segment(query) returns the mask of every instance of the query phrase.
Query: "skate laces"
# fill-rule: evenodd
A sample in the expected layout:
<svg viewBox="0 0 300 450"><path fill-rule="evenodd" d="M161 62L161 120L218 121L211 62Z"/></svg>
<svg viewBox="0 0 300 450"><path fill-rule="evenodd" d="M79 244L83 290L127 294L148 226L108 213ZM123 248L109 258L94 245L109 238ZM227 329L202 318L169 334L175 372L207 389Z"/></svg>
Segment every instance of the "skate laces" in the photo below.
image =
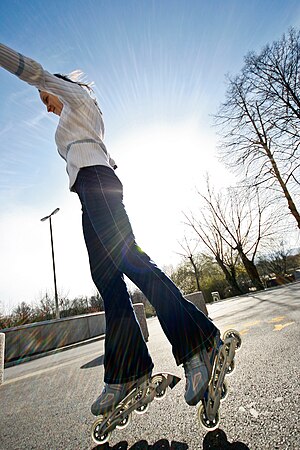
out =
<svg viewBox="0 0 300 450"><path fill-rule="evenodd" d="M117 397L123 392L125 391L126 393L126 385L124 384L109 384L105 383L103 388L102 395L105 396L106 394L109 395L113 395Z"/></svg>
<svg viewBox="0 0 300 450"><path fill-rule="evenodd" d="M187 375L192 372L196 369L198 369L204 362L202 359L201 354L197 354L193 356L189 359L189 360L185 362L183 366L184 366L185 375Z"/></svg>

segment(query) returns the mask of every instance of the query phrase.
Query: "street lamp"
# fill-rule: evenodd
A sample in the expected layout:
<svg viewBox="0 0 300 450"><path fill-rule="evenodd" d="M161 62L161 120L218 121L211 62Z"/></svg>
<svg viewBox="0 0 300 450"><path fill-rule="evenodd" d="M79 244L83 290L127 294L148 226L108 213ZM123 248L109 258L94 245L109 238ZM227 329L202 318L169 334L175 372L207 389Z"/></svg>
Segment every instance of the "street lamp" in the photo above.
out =
<svg viewBox="0 0 300 450"><path fill-rule="evenodd" d="M59 208L56 208L51 214L42 218L41 221L47 221L45 220L49 219L50 228L51 246L52 252L53 272L54 280L55 298L56 318L57 319L61 318L60 317L58 302L57 286L56 281L55 261L54 256L53 236L52 227L51 217L59 211Z"/></svg>

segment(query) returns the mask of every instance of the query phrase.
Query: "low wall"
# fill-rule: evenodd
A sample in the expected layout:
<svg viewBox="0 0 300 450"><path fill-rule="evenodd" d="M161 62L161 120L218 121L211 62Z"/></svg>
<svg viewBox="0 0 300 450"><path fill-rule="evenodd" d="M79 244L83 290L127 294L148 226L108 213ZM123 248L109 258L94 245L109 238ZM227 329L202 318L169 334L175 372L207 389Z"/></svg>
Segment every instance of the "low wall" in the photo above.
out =
<svg viewBox="0 0 300 450"><path fill-rule="evenodd" d="M3 384L4 378L4 360L5 342L5 335L4 333L0 333L0 385Z"/></svg>
<svg viewBox="0 0 300 450"><path fill-rule="evenodd" d="M105 334L105 312L94 313L78 316L33 323L26 325L1 330L1 333L5 333L5 362L7 362L59 348L96 337ZM144 306L141 302L133 305L138 320L146 342L149 336L147 324L144 310Z"/></svg>
<svg viewBox="0 0 300 450"><path fill-rule="evenodd" d="M204 297L201 291L198 291L193 293L185 295L185 298L191 302L207 316L208 316L208 312L204 298Z"/></svg>
<svg viewBox="0 0 300 450"><path fill-rule="evenodd" d="M90 339L105 334L105 312L97 313L33 323L26 325L1 330L5 335L5 362L13 361L59 348ZM148 341L149 335L143 303L133 304L136 315L141 327L145 340ZM196 292L191 294L186 295L185 298L193 303L207 316L208 313L202 292Z"/></svg>

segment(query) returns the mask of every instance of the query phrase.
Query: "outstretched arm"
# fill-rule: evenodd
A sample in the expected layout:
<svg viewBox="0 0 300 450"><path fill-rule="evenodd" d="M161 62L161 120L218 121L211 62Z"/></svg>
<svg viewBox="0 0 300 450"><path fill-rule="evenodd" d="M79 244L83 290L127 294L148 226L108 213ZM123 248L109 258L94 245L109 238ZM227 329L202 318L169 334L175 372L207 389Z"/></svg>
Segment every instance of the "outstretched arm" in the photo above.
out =
<svg viewBox="0 0 300 450"><path fill-rule="evenodd" d="M71 83L56 77L47 71L37 62L25 56L2 44L0 44L0 66L17 76L22 80L42 91L46 91L59 97L63 103L67 103L71 106L79 106L88 96L87 92L75 83Z"/></svg>

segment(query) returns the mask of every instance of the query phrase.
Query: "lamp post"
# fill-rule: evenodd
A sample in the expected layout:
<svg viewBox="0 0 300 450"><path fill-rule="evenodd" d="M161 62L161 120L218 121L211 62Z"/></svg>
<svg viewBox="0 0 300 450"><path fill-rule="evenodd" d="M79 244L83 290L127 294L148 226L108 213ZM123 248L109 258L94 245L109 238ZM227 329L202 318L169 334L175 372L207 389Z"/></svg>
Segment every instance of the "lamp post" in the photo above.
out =
<svg viewBox="0 0 300 450"><path fill-rule="evenodd" d="M56 208L51 214L42 218L41 221L45 221L49 219L50 228L51 246L52 252L53 272L54 279L55 299L56 319L59 319L60 317L58 302L57 286L56 279L55 263L54 252L53 238L52 225L51 217L59 211L59 208Z"/></svg>

